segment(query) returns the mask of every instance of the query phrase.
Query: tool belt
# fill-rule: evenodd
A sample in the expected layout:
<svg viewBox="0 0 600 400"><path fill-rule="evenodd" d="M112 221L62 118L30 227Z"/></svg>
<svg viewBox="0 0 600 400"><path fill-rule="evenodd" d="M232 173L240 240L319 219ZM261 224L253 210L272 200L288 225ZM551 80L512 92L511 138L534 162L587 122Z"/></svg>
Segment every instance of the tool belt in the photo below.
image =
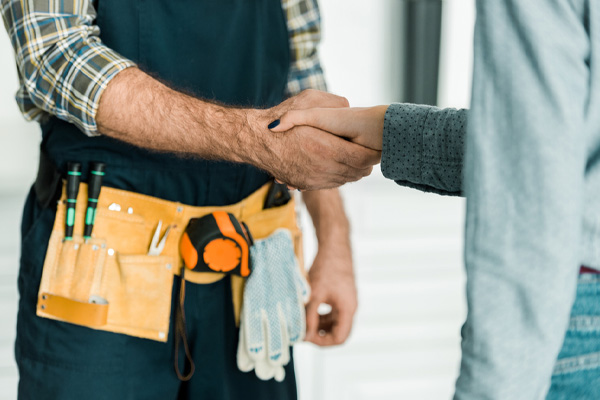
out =
<svg viewBox="0 0 600 400"><path fill-rule="evenodd" d="M294 239L296 257L302 267L302 237L296 222L295 205L293 199L286 204L275 208L262 209L271 183L265 185L239 203L222 207L196 207L104 186L98 199L94 230L91 238L84 241L83 234L87 185L81 182L77 201L73 240L65 240L66 194L64 181L62 195L58 202L55 220L43 268L37 307L37 316L71 323L97 329L165 342L168 336L174 275L180 275L184 264L179 251L180 241L190 219L204 216L219 210L230 213L241 222L245 223L255 239L265 238L279 228L289 229ZM148 249L159 220L172 228L160 255L148 255ZM224 278L225 274L185 270L185 281L197 284L209 284ZM231 274L232 292L235 316L238 322L241 307L244 279Z"/></svg>

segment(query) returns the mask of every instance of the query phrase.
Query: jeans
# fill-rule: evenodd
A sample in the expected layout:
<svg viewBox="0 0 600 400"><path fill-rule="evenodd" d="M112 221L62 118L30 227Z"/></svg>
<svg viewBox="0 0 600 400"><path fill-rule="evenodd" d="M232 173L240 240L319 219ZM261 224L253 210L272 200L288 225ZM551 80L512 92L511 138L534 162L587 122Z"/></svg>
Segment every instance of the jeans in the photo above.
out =
<svg viewBox="0 0 600 400"><path fill-rule="evenodd" d="M580 274L577 291L577 296L572 309L570 323L553 373L550 390L546 400L593 400L600 399L600 274Z"/></svg>

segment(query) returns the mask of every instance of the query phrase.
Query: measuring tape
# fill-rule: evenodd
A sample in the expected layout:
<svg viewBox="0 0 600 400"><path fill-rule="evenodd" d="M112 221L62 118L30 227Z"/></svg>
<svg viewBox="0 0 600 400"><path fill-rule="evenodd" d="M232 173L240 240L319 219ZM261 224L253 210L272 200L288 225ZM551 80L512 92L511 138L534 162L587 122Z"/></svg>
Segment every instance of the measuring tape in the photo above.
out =
<svg viewBox="0 0 600 400"><path fill-rule="evenodd" d="M249 248L253 244L253 240L245 224L238 221L234 215L221 211L217 211L200 218L191 219L182 237L180 244L180 250L186 268L198 272L215 272L239 275L243 277L248 277L251 271Z"/></svg>

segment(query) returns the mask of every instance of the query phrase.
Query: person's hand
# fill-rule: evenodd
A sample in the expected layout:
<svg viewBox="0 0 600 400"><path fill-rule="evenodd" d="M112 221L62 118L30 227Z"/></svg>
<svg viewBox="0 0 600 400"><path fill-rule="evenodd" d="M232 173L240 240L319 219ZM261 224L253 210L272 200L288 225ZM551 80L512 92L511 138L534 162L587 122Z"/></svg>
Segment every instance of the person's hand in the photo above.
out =
<svg viewBox="0 0 600 400"><path fill-rule="evenodd" d="M380 152L352 143L313 127L305 126L294 127L284 133L272 132L267 128L270 124L291 110L302 110L315 107L334 108L348 107L348 101L344 98L320 91L307 90L275 107L267 110L249 110L248 115L248 124L262 145L251 158L253 164L269 172L278 180L298 189L311 190L331 188L340 186L348 182L356 181L370 174L374 165L380 162L381 156Z"/></svg>
<svg viewBox="0 0 600 400"><path fill-rule="evenodd" d="M278 125L272 128L272 132L283 132L298 126L311 126L333 134L350 140L353 142L372 149L382 151L382 139L384 124L384 117L388 106L377 106L368 108L317 108L302 110L295 109L289 111L281 117Z"/></svg>
<svg viewBox="0 0 600 400"><path fill-rule="evenodd" d="M330 243L320 246L318 253L308 274L311 287L311 295L310 300L306 307L307 334L305 340L320 346L332 346L344 343L350 334L353 322L353 318L357 308L357 293L352 264L351 249L346 245ZM331 305L331 310L328 314L320 315L318 310L321 303Z"/></svg>

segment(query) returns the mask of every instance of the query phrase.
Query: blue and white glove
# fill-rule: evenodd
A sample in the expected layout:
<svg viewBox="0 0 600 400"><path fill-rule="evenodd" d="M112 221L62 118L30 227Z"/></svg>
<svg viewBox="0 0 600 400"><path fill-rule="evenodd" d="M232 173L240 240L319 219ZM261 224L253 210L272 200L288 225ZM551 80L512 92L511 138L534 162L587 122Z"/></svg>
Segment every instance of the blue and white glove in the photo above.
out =
<svg viewBox="0 0 600 400"><path fill-rule="evenodd" d="M240 321L240 333L237 356L238 367L241 371L248 372L254 369L257 377L263 380L274 378L281 382L285 376L284 366L290 362L290 346L303 340L306 331L305 304L309 297L310 289L297 264L291 233L284 229L279 229L266 239L256 241L250 253L253 270L246 283Z"/></svg>

